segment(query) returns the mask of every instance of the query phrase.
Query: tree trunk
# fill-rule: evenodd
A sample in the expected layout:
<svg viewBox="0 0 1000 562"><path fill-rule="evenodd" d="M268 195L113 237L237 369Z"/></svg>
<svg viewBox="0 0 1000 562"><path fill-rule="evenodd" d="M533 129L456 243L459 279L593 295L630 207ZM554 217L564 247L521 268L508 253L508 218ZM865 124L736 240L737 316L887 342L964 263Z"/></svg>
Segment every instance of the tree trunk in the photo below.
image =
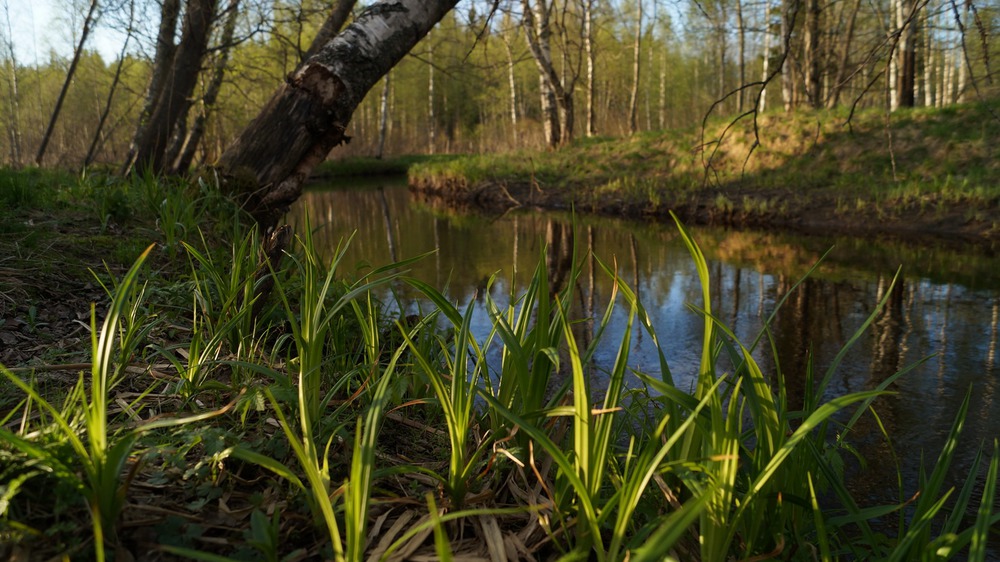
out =
<svg viewBox="0 0 1000 562"><path fill-rule="evenodd" d="M764 35L763 40L763 53L761 81L763 84L759 97L758 112L764 112L766 107L767 82L769 74L769 69L771 54L771 40L772 36L771 29L771 17L770 12L771 8L771 4L770 0L766 0L765 5L765 16L763 30Z"/></svg>
<svg viewBox="0 0 1000 562"><path fill-rule="evenodd" d="M892 104L892 110L901 107L914 107L915 59L914 31L915 21L913 15L913 4L906 0L895 0L896 28L899 34L895 52L896 71L895 76L895 97Z"/></svg>
<svg viewBox="0 0 1000 562"><path fill-rule="evenodd" d="M7 26L7 35L5 43L9 57L9 72L7 77L10 94L8 100L8 108L10 116L10 127L8 131L10 139L11 165L15 168L21 167L22 151L22 143L19 116L20 110L17 75L17 60L15 54L12 36L12 27L10 21L9 8L5 3L5 14Z"/></svg>
<svg viewBox="0 0 1000 562"><path fill-rule="evenodd" d="M821 68L820 59L820 9L819 0L807 0L806 10L805 41L805 89L807 100L811 107L818 108L822 105L822 95L820 85Z"/></svg>
<svg viewBox="0 0 1000 562"><path fill-rule="evenodd" d="M666 108L667 72L667 54L665 49L660 54L659 85L658 96L659 94L658 105L658 127L661 131L666 129Z"/></svg>
<svg viewBox="0 0 1000 562"><path fill-rule="evenodd" d="M854 35L857 17L860 9L861 0L854 0L851 10L848 16L848 22L846 31L840 44L841 48L835 76L827 103L827 108L834 108L839 102L839 97L847 79L851 51L851 47Z"/></svg>
<svg viewBox="0 0 1000 562"><path fill-rule="evenodd" d="M118 86L126 57L127 49L132 36L135 11L135 1L131 0L129 7L129 23L126 36L121 49L116 67L115 73L109 90L106 102L100 113L98 123L90 145L83 162L84 167L88 166L93 162L104 125L110 112L114 95Z"/></svg>
<svg viewBox="0 0 1000 562"><path fill-rule="evenodd" d="M738 112L742 114L744 110L746 96L746 92L742 89L746 83L746 32L743 14L743 0L736 0L737 18L738 45L739 85L741 89L737 98L737 104Z"/></svg>
<svg viewBox="0 0 1000 562"><path fill-rule="evenodd" d="M435 103L435 79L434 56L434 48L433 44L429 44L428 57L428 147L428 151L431 155L436 153L436 124ZM509 44L508 46L508 56L511 58ZM516 123L516 113L514 117ZM512 91L512 100L514 95Z"/></svg>
<svg viewBox="0 0 1000 562"><path fill-rule="evenodd" d="M963 38L959 37L956 41L956 48L955 62L958 72L956 95L953 99L959 103L964 103L966 96L968 69L969 64ZM957 20L958 27L963 31L966 27L965 23L969 20L969 2L963 2L963 10L961 18ZM956 17L958 15L956 10Z"/></svg>
<svg viewBox="0 0 1000 562"><path fill-rule="evenodd" d="M169 166L167 155L171 139L177 132L179 123L185 120L191 104L191 96L197 83L203 59L207 51L209 37L215 13L215 0L189 0L184 18L182 36L162 93L152 113L143 135L136 143L135 166L142 169L147 167L155 173L163 173Z"/></svg>
<svg viewBox="0 0 1000 562"><path fill-rule="evenodd" d="M725 8L725 3L720 3L720 14L717 15L716 30L719 44L718 59L718 85L717 100L723 100L727 93L726 82L726 76L727 66L726 62L727 52L727 34L726 30L727 16Z"/></svg>
<svg viewBox="0 0 1000 562"><path fill-rule="evenodd" d="M375 156L376 159L382 159L384 152L384 148L387 134L388 122L391 71L385 75L383 88L380 99L380 119L377 149Z"/></svg>
<svg viewBox="0 0 1000 562"><path fill-rule="evenodd" d="M546 141L551 148L571 140L573 128L573 115L572 92L565 88L552 62L550 43L549 8L544 0L536 0L533 6L530 0L522 0L524 23L528 44L539 71L542 100L542 108L546 129Z"/></svg>
<svg viewBox="0 0 1000 562"><path fill-rule="evenodd" d="M48 125L35 158L35 164L41 166L45 153L66 96L69 87L72 82L80 57L93 25L97 18L98 0L90 0L88 11L85 17L80 38L77 44L64 82L59 94Z"/></svg>
<svg viewBox="0 0 1000 562"><path fill-rule="evenodd" d="M348 18L356 3L356 0L338 0L327 18L314 38L309 49L303 56L303 60L307 60L311 58L325 45L337 35L344 26Z"/></svg>
<svg viewBox="0 0 1000 562"><path fill-rule="evenodd" d="M128 154L122 166L121 174L129 174L135 164L137 145L138 141L144 137L151 116L165 90L164 86L173 63L176 52L174 37L181 8L180 0L163 0L153 65L153 69L144 103Z"/></svg>
<svg viewBox="0 0 1000 562"><path fill-rule="evenodd" d="M781 27L781 34L785 56L782 57L781 75L782 99L785 113L791 111L794 103L793 96L794 79L790 53L791 49L790 37L794 25L792 5L793 0L782 0Z"/></svg>
<svg viewBox="0 0 1000 562"><path fill-rule="evenodd" d="M935 63L933 34L930 19L931 8L929 1L923 8L924 65L923 74L923 83L924 107L934 107L935 103L934 96L934 76L933 72Z"/></svg>
<svg viewBox="0 0 1000 562"><path fill-rule="evenodd" d="M504 43L508 60L507 69L508 86L510 93L509 99L510 103L509 110L511 125L511 135L512 147L517 145L518 135L517 126L518 122L517 97L515 67L515 59L511 42L504 31L501 36Z"/></svg>
<svg viewBox="0 0 1000 562"><path fill-rule="evenodd" d="M289 77L279 88L262 110L223 154L219 163L225 182L224 187L238 198L263 228L273 226L290 205L301 195L302 185L316 165L321 162L334 147L349 139L344 134L352 114L367 92L456 4L458 0L401 0L394 2L379 2L364 10L351 25L331 40Z"/></svg>
<svg viewBox="0 0 1000 562"><path fill-rule="evenodd" d="M587 109L586 135L589 137L596 135L595 112L595 57L593 45L593 6L594 0L585 0L584 5L583 39L587 65L586 69Z"/></svg>
<svg viewBox="0 0 1000 562"><path fill-rule="evenodd" d="M196 117L190 130L186 136L176 159L171 168L171 173L177 174L186 172L190 167L205 130L207 120L215 104L223 82L235 33L235 28L239 12L239 0L230 0L226 10L226 17L211 78L201 102L201 110Z"/></svg>
<svg viewBox="0 0 1000 562"><path fill-rule="evenodd" d="M634 135L637 131L638 127L637 122L637 111L639 91L641 58L642 18L643 18L642 5L642 0L636 1L636 23L633 46L633 53L632 84L629 101L629 133Z"/></svg>

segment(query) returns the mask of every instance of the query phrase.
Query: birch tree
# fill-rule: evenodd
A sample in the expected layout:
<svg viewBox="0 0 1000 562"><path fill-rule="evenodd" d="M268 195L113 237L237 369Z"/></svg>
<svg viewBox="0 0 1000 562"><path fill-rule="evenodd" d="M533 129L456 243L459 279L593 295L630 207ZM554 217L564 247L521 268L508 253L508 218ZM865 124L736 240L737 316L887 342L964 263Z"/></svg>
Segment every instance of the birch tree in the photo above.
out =
<svg viewBox="0 0 1000 562"><path fill-rule="evenodd" d="M553 5L545 0L522 0L524 26L530 50L538 68L546 142L551 148L572 140L574 114L572 88L562 80L553 63L551 44L550 13Z"/></svg>
<svg viewBox="0 0 1000 562"><path fill-rule="evenodd" d="M632 84L629 101L629 133L634 135L638 130L637 118L640 78L643 10L642 1L638 0L636 3L636 18L634 34L633 55Z"/></svg>
<svg viewBox="0 0 1000 562"><path fill-rule="evenodd" d="M301 194L303 184L315 166L325 159L333 148L346 141L345 132L353 113L368 91L425 36L442 17L455 6L458 0L400 0L379 2L367 8L343 31L332 39L292 74L276 91L257 117L249 124L223 154L219 163L224 188L234 195L263 227L273 226L287 209Z"/></svg>

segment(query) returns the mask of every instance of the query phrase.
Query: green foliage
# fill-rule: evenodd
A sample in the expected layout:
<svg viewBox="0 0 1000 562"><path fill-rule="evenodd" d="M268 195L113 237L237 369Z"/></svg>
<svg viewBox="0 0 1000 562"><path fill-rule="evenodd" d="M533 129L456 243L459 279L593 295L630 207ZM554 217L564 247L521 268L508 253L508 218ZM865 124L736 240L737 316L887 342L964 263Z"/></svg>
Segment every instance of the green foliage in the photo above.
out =
<svg viewBox="0 0 1000 562"><path fill-rule="evenodd" d="M105 283L112 305L101 330L92 311L91 373L61 394L4 369L2 379L19 393L0 410L0 529L29 541L46 527L61 552L85 543L67 511L87 509L91 521L93 554L103 560L119 544L115 530L140 478L166 495L183 486L185 509L194 512L234 499L233 486L265 489L228 514L245 513L224 541L202 540L221 530L203 521L165 518L157 524L165 552L192 559L288 559L314 552L339 561L379 558L425 546L443 559L461 557L462 538L481 540L499 554L509 533L537 525L536 559L722 560L784 555L789 559L987 559L987 542L1000 520L995 508L999 445L975 460L960 491L945 486L969 404L967 399L934 466L920 478L921 496L884 505L864 505L850 493L842 470L855 425L862 416L874 415L874 401L908 370L902 369L871 390L830 398L839 364L886 304L884 299L829 366L808 365L803 406L790 408L782 371L764 372L754 355L776 349L768 318L758 336L745 344L715 315L707 258L678 220L678 230L694 260L703 296L689 308L705 323L694 394L679 390L642 300L611 265L600 264L614 287L588 341L578 335L583 324L571 314L580 268L578 255L558 291L542 259L523 288L512 288L508 305L502 306L484 291L486 336L475 337L472 305L460 309L440 290L405 275L413 260L387 265L350 280L341 268L348 240L329 257L321 255L308 224L277 271L268 271L279 303L251 319L261 242L253 229L219 248L207 232L181 243L188 267L173 269L172 287L142 285L140 278L158 273L143 267L154 251L150 246L126 273ZM659 350L660 379L632 371L629 350L640 332ZM142 215L147 203L171 194L140 183L123 190L131 212ZM600 342L618 349L605 386L596 387L593 359ZM142 384L125 370L139 359L169 373ZM407 424L422 427L416 442L382 429L417 408ZM415 288L430 310L421 315L404 316L403 289ZM628 308L620 333L609 330L616 306ZM31 518L25 507L41 505L58 516ZM403 458L398 449L429 449L428 458ZM149 418L169 403L183 414ZM134 395L117 393L126 382L141 385ZM200 216L213 216L212 201L206 194ZM95 179L80 194L101 186ZM401 302L383 303L387 293Z"/></svg>

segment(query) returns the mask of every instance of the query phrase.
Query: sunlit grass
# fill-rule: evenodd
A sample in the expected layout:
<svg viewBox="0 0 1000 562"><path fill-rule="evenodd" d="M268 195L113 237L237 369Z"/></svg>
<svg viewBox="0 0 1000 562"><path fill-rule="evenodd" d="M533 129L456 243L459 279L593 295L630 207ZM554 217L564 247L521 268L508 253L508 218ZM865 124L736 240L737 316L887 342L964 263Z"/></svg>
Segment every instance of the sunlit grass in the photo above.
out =
<svg viewBox="0 0 1000 562"><path fill-rule="evenodd" d="M677 226L697 268L702 295L688 307L704 324L694 393L677 389L669 361L641 300L612 264L598 262L614 288L592 328L571 313L582 256L576 256L566 283L554 288L544 260L502 306L486 291L481 304L460 306L440 289L406 277L407 261L359 274L343 270L347 240L330 257L320 254L307 224L277 271L267 270L275 289L259 317L249 312L256 305L260 242L252 231L220 251L206 235L179 245L188 259L173 290L142 285L152 247L121 277L106 273L111 308L100 331L93 313L90 377L81 377L59 404L25 379L3 371L25 400L0 413L5 444L0 445L0 528L29 541L46 519L29 516L29 505L73 503L85 506L91 521L90 542L63 530L101 561L122 544L116 531L121 514L129 508L130 483L143 477L138 440L155 456L159 428L181 425L193 432L212 427L225 442L209 455L216 479L239 471L239 483L265 482L268 493L224 542L163 546L163 550L187 557L222 560L239 546L276 560L301 547L320 558L352 561L418 551L459 560L472 538L496 557L530 554L537 559L654 560L802 559L987 559L990 534L996 530L997 445L971 465L967 484L957 491L945 487L967 410L966 401L936 462L920 480L921 494L886 505L866 505L851 495L841 468L858 418L877 415L873 404L907 368L869 390L828 399L840 363L885 304L884 299L829 366L809 365L802 407L790 408L782 371L764 372L753 355L776 349L769 321L754 340L743 342L713 313L709 268L700 247L679 221ZM633 371L628 350L640 330L659 351L659 377ZM135 362L170 373L146 382L123 406L115 390ZM432 445L424 456L383 428L401 418ZM595 386L593 356L599 343L618 350L603 386ZM422 315L405 316L407 305L393 288L404 283L420 292ZM485 335L472 332L474 305L486 313ZM628 311L621 333L610 332L612 313L620 307ZM32 486L43 478L67 484L47 495ZM143 412L171 402L172 415L152 418ZM165 495L190 485L179 481L164 488ZM170 248L160 247L159 258L169 260ZM240 407L209 408L206 401Z"/></svg>

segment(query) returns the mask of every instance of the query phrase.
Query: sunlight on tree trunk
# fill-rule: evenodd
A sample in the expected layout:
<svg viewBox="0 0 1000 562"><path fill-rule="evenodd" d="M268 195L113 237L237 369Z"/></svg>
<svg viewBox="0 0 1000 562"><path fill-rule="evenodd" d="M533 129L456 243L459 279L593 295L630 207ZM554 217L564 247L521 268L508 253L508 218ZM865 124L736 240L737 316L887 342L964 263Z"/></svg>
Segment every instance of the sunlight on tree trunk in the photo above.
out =
<svg viewBox="0 0 1000 562"><path fill-rule="evenodd" d="M629 104L629 133L633 135L637 132L638 128L637 119L637 112L640 78L641 47L643 14L642 7L642 0L636 2L636 17L633 50L632 84L630 93Z"/></svg>
<svg viewBox="0 0 1000 562"><path fill-rule="evenodd" d="M220 158L219 167L227 181L224 186L237 197L262 226L272 226L301 193L302 185L316 165L323 161L333 148L347 140L344 133L354 111L365 95L456 4L458 0L402 0L374 4L361 13L351 25L324 46L282 84L259 114L243 131Z"/></svg>

